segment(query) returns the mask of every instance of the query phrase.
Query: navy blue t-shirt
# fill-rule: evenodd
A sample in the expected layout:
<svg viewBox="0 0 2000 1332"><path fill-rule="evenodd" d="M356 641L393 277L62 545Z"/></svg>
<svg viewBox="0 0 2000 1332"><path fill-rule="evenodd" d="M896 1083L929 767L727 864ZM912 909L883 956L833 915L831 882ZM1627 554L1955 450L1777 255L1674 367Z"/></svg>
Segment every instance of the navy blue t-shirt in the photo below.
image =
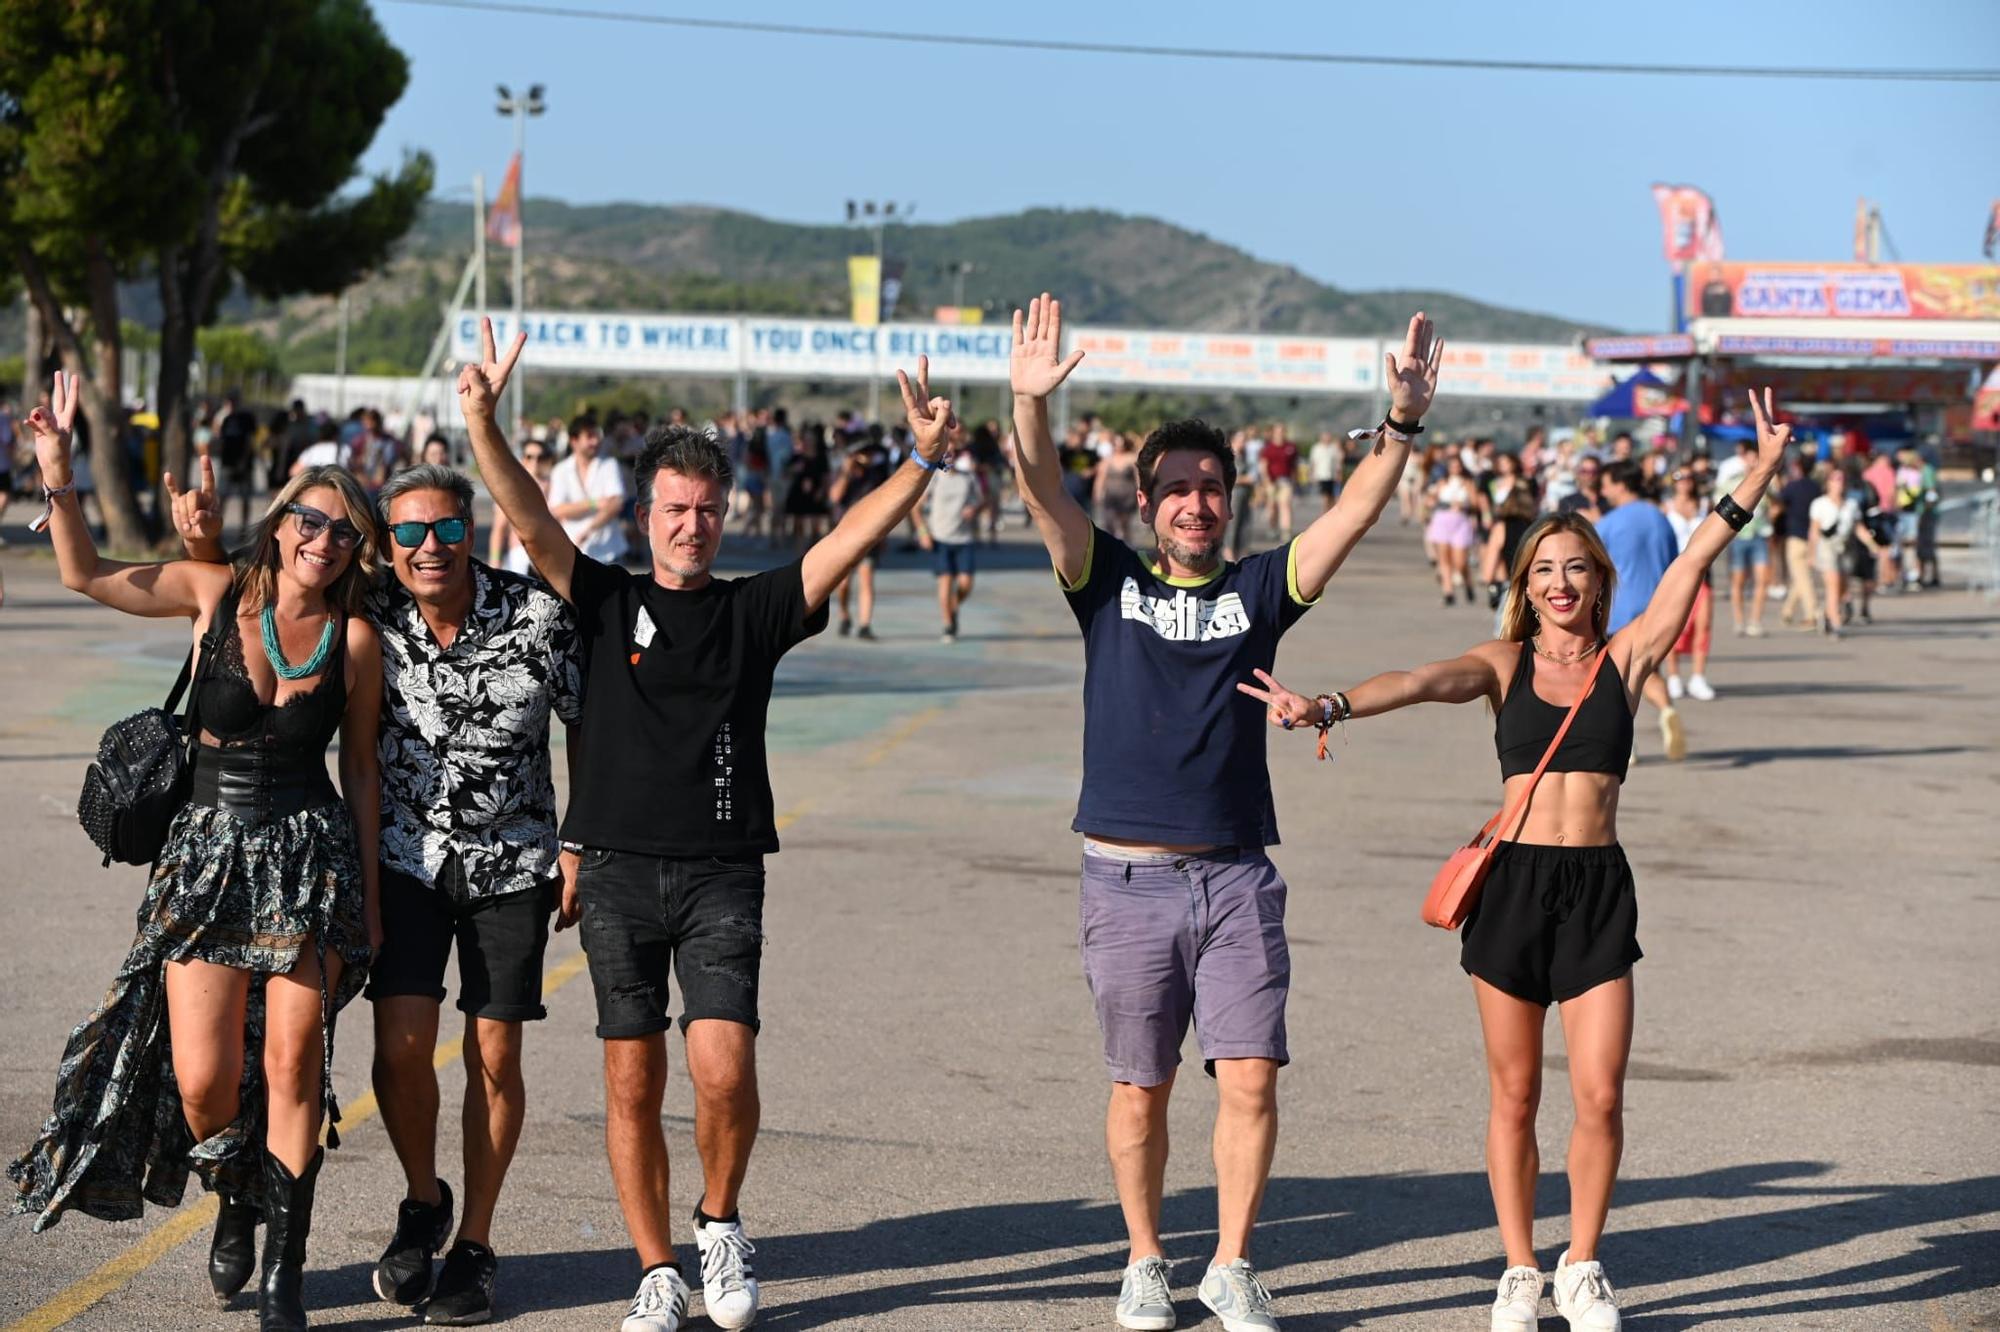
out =
<svg viewBox="0 0 2000 1332"><path fill-rule="evenodd" d="M1163 578L1126 544L1094 527L1081 579L1063 590L1085 636L1084 778L1073 830L1092 835L1172 845L1271 846L1279 842L1266 758L1266 707L1234 688L1274 662L1278 641L1311 604L1298 597L1291 544L1226 566L1205 581Z"/></svg>

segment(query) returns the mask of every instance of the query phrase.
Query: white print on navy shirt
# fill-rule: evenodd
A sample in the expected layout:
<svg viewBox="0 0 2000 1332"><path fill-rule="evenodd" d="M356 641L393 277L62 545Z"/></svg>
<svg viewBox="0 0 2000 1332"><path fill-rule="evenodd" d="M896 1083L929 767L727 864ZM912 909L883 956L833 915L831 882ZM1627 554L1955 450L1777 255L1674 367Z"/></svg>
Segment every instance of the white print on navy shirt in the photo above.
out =
<svg viewBox="0 0 2000 1332"><path fill-rule="evenodd" d="M730 723L725 722L716 734L713 745L714 774L714 820L720 822L733 821L733 746Z"/></svg>
<svg viewBox="0 0 2000 1332"><path fill-rule="evenodd" d="M656 632L656 627L647 610L642 606L638 612L633 635L635 645L642 650L649 646Z"/></svg>
<svg viewBox="0 0 2000 1332"><path fill-rule="evenodd" d="M1124 581L1120 597L1120 617L1149 625L1164 639L1177 642L1206 642L1247 633L1253 626L1239 594L1231 591L1209 601L1193 596L1186 589L1177 589L1172 598L1143 596L1134 578L1128 576Z"/></svg>

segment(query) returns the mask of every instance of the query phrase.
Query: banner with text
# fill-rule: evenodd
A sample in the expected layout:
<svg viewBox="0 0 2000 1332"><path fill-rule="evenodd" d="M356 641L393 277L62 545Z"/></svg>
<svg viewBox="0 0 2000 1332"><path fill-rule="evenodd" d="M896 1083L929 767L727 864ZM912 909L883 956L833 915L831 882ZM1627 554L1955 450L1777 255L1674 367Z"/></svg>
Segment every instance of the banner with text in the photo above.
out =
<svg viewBox="0 0 2000 1332"><path fill-rule="evenodd" d="M1695 264L1686 290L1690 317L1869 318L2000 320L2000 265L1749 263Z"/></svg>
<svg viewBox="0 0 2000 1332"><path fill-rule="evenodd" d="M897 369L915 372L918 356L929 356L934 387L956 382L1002 385L1008 381L1012 342L1010 325L926 323L867 325L850 321L751 316L533 311L522 317L529 339L522 361L529 370L834 381L892 379ZM1381 392L1384 341L1377 339L1106 329L1071 325L1069 346L1087 353L1072 382L1082 387L1311 394ZM1608 374L1571 346L1447 343L1440 388L1454 395L1519 399L1592 400L1609 384ZM454 322L450 356L458 363L478 358L478 314L464 312ZM515 334L511 313L492 315L499 344L505 345Z"/></svg>

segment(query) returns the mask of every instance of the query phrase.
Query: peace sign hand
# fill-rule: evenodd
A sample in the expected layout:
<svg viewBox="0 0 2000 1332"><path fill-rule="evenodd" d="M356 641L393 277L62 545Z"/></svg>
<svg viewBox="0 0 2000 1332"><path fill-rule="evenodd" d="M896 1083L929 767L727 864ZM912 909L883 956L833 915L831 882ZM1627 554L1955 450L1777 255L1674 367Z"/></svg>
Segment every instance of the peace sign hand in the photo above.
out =
<svg viewBox="0 0 2000 1332"><path fill-rule="evenodd" d="M1307 725L1313 718L1315 702L1285 687L1268 672L1258 669L1252 672L1267 688L1260 688L1247 683L1237 683L1236 690L1267 704L1267 718L1272 725L1288 730Z"/></svg>
<svg viewBox="0 0 2000 1332"><path fill-rule="evenodd" d="M897 378L916 448L927 462L937 463L948 447L958 425L951 401L943 397L932 397L928 377L928 357L920 355L917 384L914 388L907 374L899 369Z"/></svg>
<svg viewBox="0 0 2000 1332"><path fill-rule="evenodd" d="M481 318L481 363L464 365L459 372L457 387L462 413L469 422L477 420L491 423L495 419L498 401L508 382L527 340L525 329L517 332L504 359L497 355L491 318Z"/></svg>
<svg viewBox="0 0 2000 1332"><path fill-rule="evenodd" d="M1074 351L1066 358L1061 356L1062 318L1060 302L1044 293L1030 301L1027 311L1014 312L1010 375L1013 392L1027 397L1044 398L1058 387L1084 358L1082 350Z"/></svg>
<svg viewBox="0 0 2000 1332"><path fill-rule="evenodd" d="M1436 335L1433 322L1420 311L1410 320L1401 357L1385 351L1385 379L1391 391L1393 417L1406 424L1415 424L1428 409L1435 395L1443 344Z"/></svg>
<svg viewBox="0 0 2000 1332"><path fill-rule="evenodd" d="M1775 474L1782 464L1784 451L1792 440L1792 425L1774 423L1775 413L1771 388L1765 387L1761 403L1756 390L1749 390L1748 394L1756 424L1759 465L1769 474Z"/></svg>
<svg viewBox="0 0 2000 1332"><path fill-rule="evenodd" d="M220 541L223 528L223 516L217 498L213 468L208 446L202 443L198 446L201 483L197 489L184 492L178 490L172 472L163 473L163 483L171 502L175 527L187 544Z"/></svg>
<svg viewBox="0 0 2000 1332"><path fill-rule="evenodd" d="M60 371L54 376L49 405L37 405L24 423L33 436L35 451L44 486L52 488L69 483L71 474L70 447L73 426L80 399L77 375Z"/></svg>

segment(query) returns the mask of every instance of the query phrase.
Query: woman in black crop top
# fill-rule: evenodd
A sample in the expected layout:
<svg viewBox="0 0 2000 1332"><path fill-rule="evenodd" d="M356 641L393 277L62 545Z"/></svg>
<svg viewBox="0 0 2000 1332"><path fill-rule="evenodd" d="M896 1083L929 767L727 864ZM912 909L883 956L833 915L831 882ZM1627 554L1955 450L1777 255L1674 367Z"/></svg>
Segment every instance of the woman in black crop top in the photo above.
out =
<svg viewBox="0 0 2000 1332"><path fill-rule="evenodd" d="M1791 427L1772 424L1769 393L1751 402L1758 429L1758 458L1735 492L1696 528L1641 615L1606 641L1615 571L1590 521L1576 514L1545 517L1527 531L1512 565L1501 636L1452 659L1372 677L1343 694L1304 698L1265 674L1240 690L1267 703L1272 724L1311 731L1330 713L1361 719L1422 702L1490 702L1507 806L1525 791L1572 703L1584 699L1517 825L1505 828L1480 899L1463 926L1461 964L1471 977L1486 1043L1491 1100L1486 1146L1489 1179L1508 1261L1492 1311L1495 1329L1532 1329L1543 1286L1532 1238L1534 1192L1540 1165L1534 1132L1547 1005L1561 1006L1576 1119L1568 1153L1573 1235L1554 1272L1556 1309L1575 1327L1610 1332L1620 1325L1615 1297L1596 1256L1623 1145L1622 1094L1633 1023L1632 964L1640 958L1632 877L1615 830L1617 806L1632 746L1632 717L1642 686L1677 640L1711 563L1726 549L1779 470Z"/></svg>
<svg viewBox="0 0 2000 1332"><path fill-rule="evenodd" d="M255 1260L255 1225L267 1224L259 1302L265 1328L305 1327L301 1279L323 1117L336 1118L330 1084L332 1015L360 991L379 932L376 891L379 784L375 754L383 671L375 632L357 611L381 550L377 522L359 486L339 467L308 468L280 491L233 567L202 563L130 564L99 558L68 486L76 381L61 375L51 400L29 419L44 482L53 492L49 525L64 585L125 613L191 620L199 654L194 702L200 735L190 803L174 818L138 912L138 935L103 1004L72 1034L60 1067L53 1112L36 1144L8 1170L39 1231L72 1209L108 1220L139 1217L143 1201L178 1203L191 1167L222 1200L209 1269L216 1294L226 1301L246 1284ZM336 730L342 735L339 792L326 775L326 749Z"/></svg>

